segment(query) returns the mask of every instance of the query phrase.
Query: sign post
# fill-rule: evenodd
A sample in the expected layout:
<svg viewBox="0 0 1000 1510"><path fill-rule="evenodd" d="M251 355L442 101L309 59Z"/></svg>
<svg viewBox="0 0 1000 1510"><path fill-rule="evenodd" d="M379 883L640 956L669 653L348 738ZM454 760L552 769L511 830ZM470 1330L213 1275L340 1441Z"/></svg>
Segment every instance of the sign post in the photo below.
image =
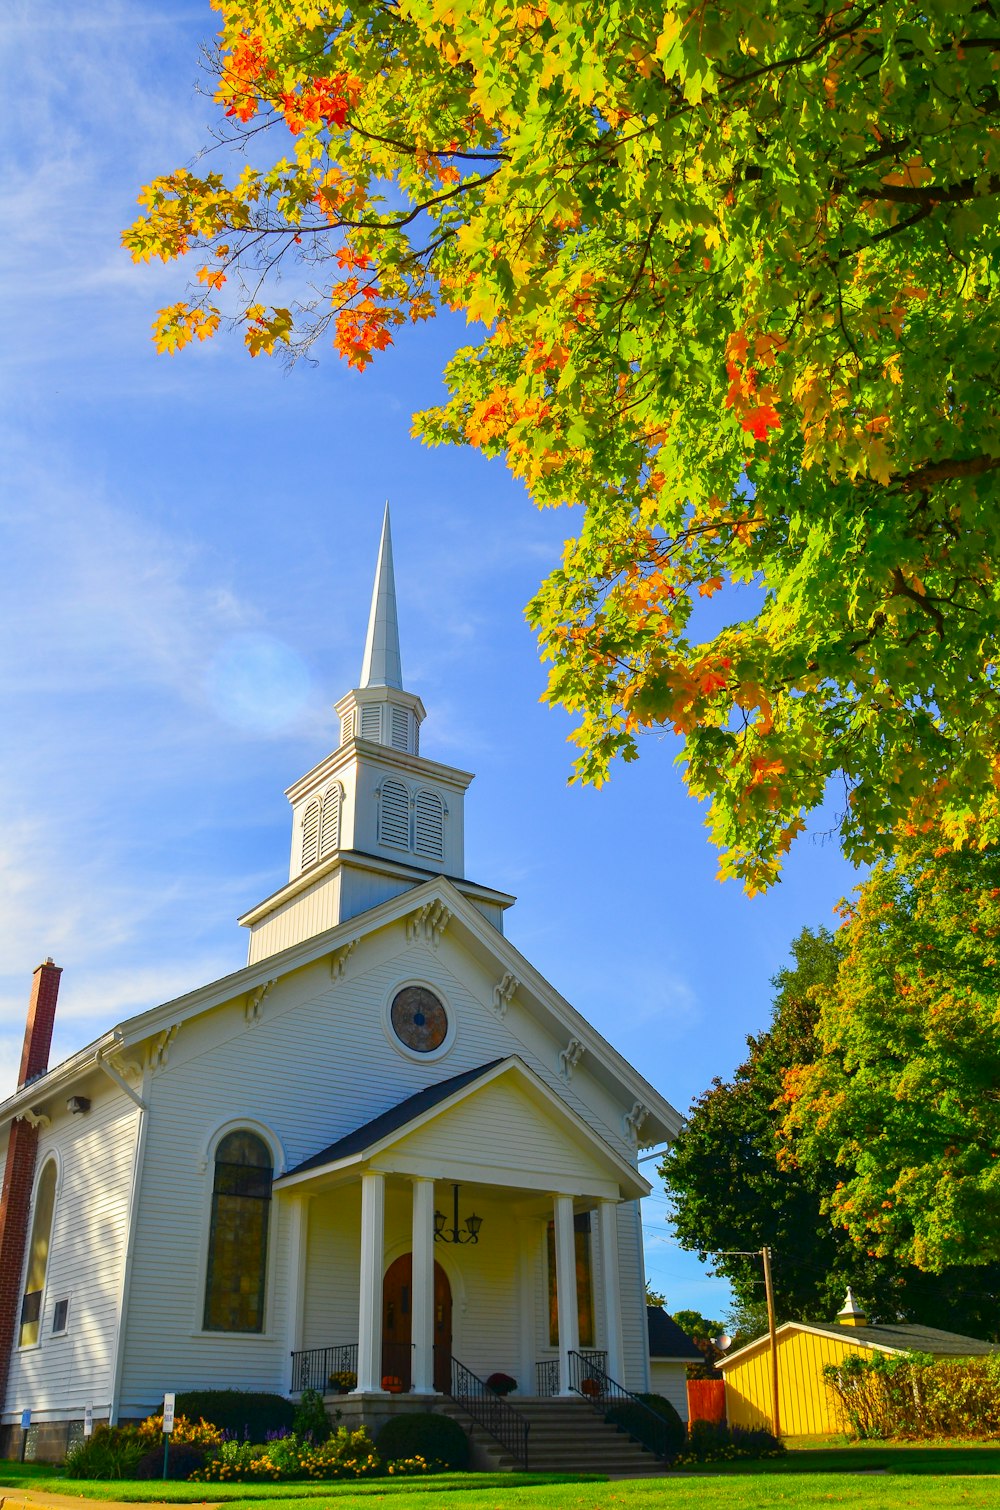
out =
<svg viewBox="0 0 1000 1510"><path fill-rule="evenodd" d="M22 1411L21 1418L21 1430L20 1461L23 1463L25 1459L27 1440L31 1419L31 1408Z"/></svg>
<svg viewBox="0 0 1000 1510"><path fill-rule="evenodd" d="M93 1433L93 1405L88 1403L85 1407L83 1429L83 1434L85 1439L91 1437Z"/></svg>
<svg viewBox="0 0 1000 1510"><path fill-rule="evenodd" d="M174 1428L175 1392L166 1392L164 1396L163 1411L163 1433L164 1443L163 1480L168 1477L168 1455L170 1435Z"/></svg>

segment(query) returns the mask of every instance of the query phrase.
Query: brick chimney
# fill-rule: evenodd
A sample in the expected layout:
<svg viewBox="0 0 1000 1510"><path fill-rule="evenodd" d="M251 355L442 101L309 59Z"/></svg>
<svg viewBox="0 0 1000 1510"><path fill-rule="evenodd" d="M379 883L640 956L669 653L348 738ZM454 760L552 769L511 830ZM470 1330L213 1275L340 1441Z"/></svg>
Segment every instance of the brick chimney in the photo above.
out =
<svg viewBox="0 0 1000 1510"><path fill-rule="evenodd" d="M9 1366L19 1319L22 1276L38 1137L38 1128L22 1116L11 1122L3 1184L0 1193L0 1411L5 1401ZM18 1084L18 1090L47 1071L61 971L49 958L36 968L33 977Z"/></svg>

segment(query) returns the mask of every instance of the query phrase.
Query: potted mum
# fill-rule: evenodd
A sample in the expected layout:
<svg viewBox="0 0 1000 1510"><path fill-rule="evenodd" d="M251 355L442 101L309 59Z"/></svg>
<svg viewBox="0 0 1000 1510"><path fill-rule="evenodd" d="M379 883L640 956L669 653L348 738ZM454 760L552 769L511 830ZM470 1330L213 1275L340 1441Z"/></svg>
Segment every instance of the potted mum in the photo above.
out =
<svg viewBox="0 0 1000 1510"><path fill-rule="evenodd" d="M355 1372L350 1370L341 1370L330 1374L328 1384L331 1391L340 1394L347 1394L357 1386L357 1376Z"/></svg>
<svg viewBox="0 0 1000 1510"><path fill-rule="evenodd" d="M504 1396L515 1390L517 1386L516 1380L503 1372L495 1372L489 1376L486 1381L487 1387L499 1395Z"/></svg>

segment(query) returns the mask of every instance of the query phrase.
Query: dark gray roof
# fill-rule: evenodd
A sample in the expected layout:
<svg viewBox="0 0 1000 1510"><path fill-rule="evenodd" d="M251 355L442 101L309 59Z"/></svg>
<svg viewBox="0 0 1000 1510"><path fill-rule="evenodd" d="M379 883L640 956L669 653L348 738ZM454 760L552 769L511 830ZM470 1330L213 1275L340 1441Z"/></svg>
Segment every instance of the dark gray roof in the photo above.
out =
<svg viewBox="0 0 1000 1510"><path fill-rule="evenodd" d="M647 1305L646 1311L650 1358L688 1359L694 1362L705 1362L705 1356L695 1343L672 1318L660 1307Z"/></svg>
<svg viewBox="0 0 1000 1510"><path fill-rule="evenodd" d="M800 1324L815 1331L844 1340L901 1350L927 1352L937 1356L974 1356L1000 1352L998 1345L952 1332L914 1324L877 1324L857 1326L835 1323L807 1321Z"/></svg>
<svg viewBox="0 0 1000 1510"><path fill-rule="evenodd" d="M455 1093L484 1076L497 1065L503 1062L501 1057L489 1063L446 1079L411 1095L371 1120L349 1132L287 1172L284 1178L327 1165L363 1152Z"/></svg>

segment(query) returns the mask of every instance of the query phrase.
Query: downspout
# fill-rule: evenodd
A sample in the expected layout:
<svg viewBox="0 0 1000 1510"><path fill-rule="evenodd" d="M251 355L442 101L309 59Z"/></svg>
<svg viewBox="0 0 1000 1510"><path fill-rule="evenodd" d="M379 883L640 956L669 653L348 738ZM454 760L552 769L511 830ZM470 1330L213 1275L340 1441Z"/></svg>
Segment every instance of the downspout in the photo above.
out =
<svg viewBox="0 0 1000 1510"><path fill-rule="evenodd" d="M120 1406L126 1327L125 1321L129 1296L137 1214L145 1152L148 1121L148 1103L146 1099L149 1076L148 1061L143 1073L140 1095L103 1057L104 1050L99 1050L96 1057L97 1066L137 1105L139 1116L127 1217L127 1234L114 1348L109 1413L109 1425L117 1425Z"/></svg>

